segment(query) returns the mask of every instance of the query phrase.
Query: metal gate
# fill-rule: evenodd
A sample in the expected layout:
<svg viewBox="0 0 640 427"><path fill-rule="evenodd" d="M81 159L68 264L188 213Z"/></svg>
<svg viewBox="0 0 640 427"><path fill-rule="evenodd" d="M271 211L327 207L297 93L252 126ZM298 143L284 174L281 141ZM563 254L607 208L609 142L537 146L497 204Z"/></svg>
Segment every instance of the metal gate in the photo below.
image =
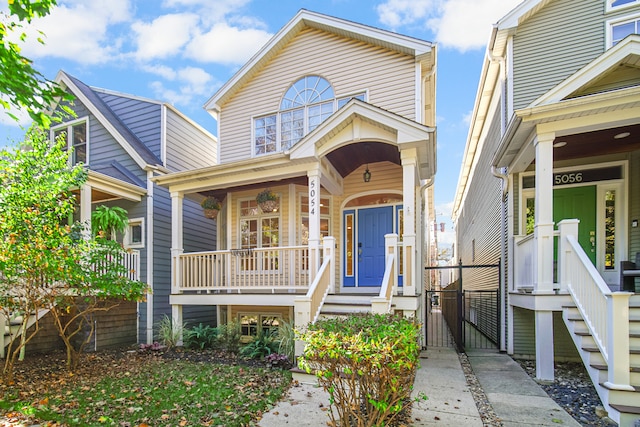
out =
<svg viewBox="0 0 640 427"><path fill-rule="evenodd" d="M427 347L450 347L455 346L461 352L467 349L493 349L497 348L501 338L500 305L500 263L496 264L470 265L424 267L427 270L459 269L458 280L441 290L426 290L426 321L425 328L426 332L425 343ZM496 289L488 290L464 290L462 283L462 271L466 268L488 268L497 270L498 285Z"/></svg>

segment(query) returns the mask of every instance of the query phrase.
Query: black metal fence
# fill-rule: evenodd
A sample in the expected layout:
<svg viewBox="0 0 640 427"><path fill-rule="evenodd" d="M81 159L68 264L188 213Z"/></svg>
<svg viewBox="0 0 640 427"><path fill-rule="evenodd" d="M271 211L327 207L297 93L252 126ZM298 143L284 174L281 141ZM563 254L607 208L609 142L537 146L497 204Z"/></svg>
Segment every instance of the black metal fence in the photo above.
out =
<svg viewBox="0 0 640 427"><path fill-rule="evenodd" d="M426 333L425 342L427 347L446 347L455 346L460 351L472 348L496 348L501 339L500 310L500 264L465 266L461 264L454 266L425 267L429 270L438 269L459 269L459 279L442 290L426 290ZM488 290L464 290L462 284L462 268L495 268L498 272L496 289Z"/></svg>

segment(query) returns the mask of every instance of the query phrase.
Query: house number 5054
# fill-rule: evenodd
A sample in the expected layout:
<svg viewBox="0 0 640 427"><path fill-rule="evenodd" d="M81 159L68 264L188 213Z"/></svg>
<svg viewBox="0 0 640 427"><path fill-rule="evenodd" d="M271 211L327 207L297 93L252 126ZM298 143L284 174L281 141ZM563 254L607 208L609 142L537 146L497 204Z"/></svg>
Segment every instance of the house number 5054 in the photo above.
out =
<svg viewBox="0 0 640 427"><path fill-rule="evenodd" d="M574 173L556 174L554 177L554 184L557 185L565 184L578 183L582 182L583 178L583 174L581 173Z"/></svg>

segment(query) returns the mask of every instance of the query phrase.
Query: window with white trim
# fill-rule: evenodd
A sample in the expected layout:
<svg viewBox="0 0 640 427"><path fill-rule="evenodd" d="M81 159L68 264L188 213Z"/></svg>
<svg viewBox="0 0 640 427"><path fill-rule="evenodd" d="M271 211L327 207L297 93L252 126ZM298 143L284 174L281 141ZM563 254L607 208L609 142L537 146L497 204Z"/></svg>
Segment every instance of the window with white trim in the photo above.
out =
<svg viewBox="0 0 640 427"><path fill-rule="evenodd" d="M55 140L62 138L67 142L66 149L72 149L71 162L74 165L80 163L88 164L87 148L88 134L87 118L84 118L76 121L69 122L59 126L53 127L51 131L52 133L51 137Z"/></svg>
<svg viewBox="0 0 640 427"><path fill-rule="evenodd" d="M129 219L127 228L125 231L123 242L124 246L128 248L140 248L144 247L144 240L145 236L144 227L144 219L142 218Z"/></svg>
<svg viewBox="0 0 640 427"><path fill-rule="evenodd" d="M614 46L626 37L632 34L640 34L640 15L637 15L632 18L621 21L610 22L609 27L610 35L609 33L610 47Z"/></svg>
<svg viewBox="0 0 640 427"><path fill-rule="evenodd" d="M255 199L239 200L240 219L239 224L240 248L245 249L268 248L280 246L279 226L280 222L279 206L271 212L263 212L258 205ZM252 270L276 270L280 267L278 263L277 250L272 253L270 252L259 258L250 256L243 258L241 268L243 271ZM280 198L278 198L278 205L280 202Z"/></svg>
<svg viewBox="0 0 640 427"><path fill-rule="evenodd" d="M254 118L253 133L253 149L256 156L274 153L289 149L307 134L312 131L353 97L365 101L365 93L362 92L336 98L331 84L325 79L316 75L310 75L302 78L291 85L284 95L278 112Z"/></svg>

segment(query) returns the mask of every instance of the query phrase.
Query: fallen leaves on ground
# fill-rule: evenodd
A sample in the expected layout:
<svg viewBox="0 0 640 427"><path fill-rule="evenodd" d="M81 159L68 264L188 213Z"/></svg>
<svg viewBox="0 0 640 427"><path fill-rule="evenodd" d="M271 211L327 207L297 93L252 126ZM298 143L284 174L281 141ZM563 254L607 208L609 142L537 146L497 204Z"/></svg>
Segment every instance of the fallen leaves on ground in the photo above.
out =
<svg viewBox="0 0 640 427"><path fill-rule="evenodd" d="M79 370L73 374L66 371L64 354L32 355L16 366L14 384L4 384L0 379L0 427L37 424L44 426L90 425L128 427L181 426L247 426L258 420L262 413L279 400L292 381L288 371L272 370L256 366L240 366L240 359L214 352L141 353L136 351L105 351L85 355Z"/></svg>

